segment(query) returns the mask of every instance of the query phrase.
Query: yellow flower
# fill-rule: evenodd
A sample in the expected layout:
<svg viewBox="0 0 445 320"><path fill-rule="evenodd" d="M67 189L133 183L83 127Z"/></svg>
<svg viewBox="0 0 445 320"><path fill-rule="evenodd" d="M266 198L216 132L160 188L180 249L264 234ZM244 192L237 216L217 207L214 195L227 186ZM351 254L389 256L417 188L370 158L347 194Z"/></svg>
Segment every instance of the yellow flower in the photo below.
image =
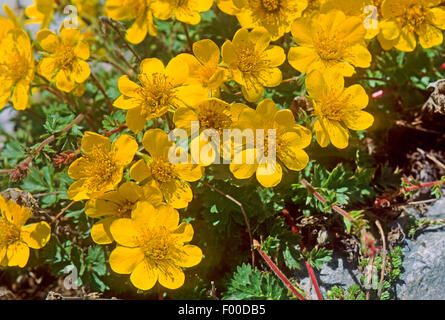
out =
<svg viewBox="0 0 445 320"><path fill-rule="evenodd" d="M143 41L148 33L152 36L156 36L157 32L153 17L152 6L153 1L149 0L107 0L105 10L106 14L111 18L119 21L126 20L136 20L126 33L126 38L130 43L138 44Z"/></svg>
<svg viewBox="0 0 445 320"><path fill-rule="evenodd" d="M110 139L93 132L85 132L81 142L81 149L85 152L83 156L72 163L68 171L69 176L76 181L69 187L68 193L68 197L73 200L77 201L96 198L108 191L115 189L122 179L124 169L133 159L134 155L138 149L138 145L135 139L129 135L123 134L112 144Z"/></svg>
<svg viewBox="0 0 445 320"><path fill-rule="evenodd" d="M127 218L119 219L113 222L110 229L113 237L119 245L111 252L109 260L113 271L120 274L130 274L130 280L135 287L144 290L149 290L158 282L167 289L176 289L184 285L185 277L182 268L192 267L200 263L202 259L202 252L200 248L194 245L186 244L192 240L194 231L192 225L184 223L179 224L179 213L174 209L164 205L157 210L147 202L139 202L131 214L131 219Z"/></svg>
<svg viewBox="0 0 445 320"><path fill-rule="evenodd" d="M257 27L265 27L270 34L272 40L276 40L286 33L290 31L290 27L293 21L301 16L303 11L307 6L307 0L246 0L246 4L237 15L237 17L242 27L250 28Z"/></svg>
<svg viewBox="0 0 445 320"><path fill-rule="evenodd" d="M91 18L93 18L97 17L97 10L98 0L72 0L73 5L77 8L78 12L79 15Z"/></svg>
<svg viewBox="0 0 445 320"><path fill-rule="evenodd" d="M352 76L354 72L354 66L365 68L369 67L372 58L364 43L365 29L363 25L363 21L358 17L346 17L344 13L337 10L333 10L326 14L317 14L310 18L303 18L296 20L292 26L292 34L295 41L299 46L290 48L288 55L288 60L291 66L300 72L308 74L313 70L318 70L322 72L338 72L345 76Z"/></svg>
<svg viewBox="0 0 445 320"><path fill-rule="evenodd" d="M424 48L429 48L443 43L443 34L441 30L445 30L445 6L438 6L444 1L438 0L385 0L382 5L382 11L383 21L380 22L381 33L379 35L379 41L384 49L388 50L394 47L399 50L408 52L414 50L416 46L416 34L419 39L420 45Z"/></svg>
<svg viewBox="0 0 445 320"><path fill-rule="evenodd" d="M169 161L169 149L173 146L173 142L169 141L167 133L159 129L150 129L144 135L142 143L145 149L151 156L146 160L142 159L135 163L130 169L130 177L139 182L147 181L147 183L160 189L166 202L177 209L185 208L193 197L192 191L187 181L191 182L199 180L202 176L204 169L200 166L192 164L183 164L179 163L175 164Z"/></svg>
<svg viewBox="0 0 445 320"><path fill-rule="evenodd" d="M0 266L18 266L22 268L27 264L30 252L29 248L38 249L44 247L49 240L51 235L51 228L46 222L42 222L26 225L25 224L32 214L30 210L0 196Z"/></svg>
<svg viewBox="0 0 445 320"><path fill-rule="evenodd" d="M200 135L190 142L193 151L193 145L197 146L194 148L199 150L199 155L192 154L193 160L201 165L206 166L211 164L216 160L217 152L210 152L206 155L202 149L209 143L211 143L212 139L208 139L205 135L203 131L207 129L213 129L217 131L220 138L219 145L213 147L215 151L219 151L222 156L223 154L221 147L223 142L223 138L224 130L232 128L232 126L238 119L239 115L247 106L239 103L235 103L231 105L217 98L209 98L202 101L191 108L179 108L175 113L173 119L176 128L185 129L189 134L191 131L191 122L196 120L199 124Z"/></svg>
<svg viewBox="0 0 445 320"><path fill-rule="evenodd" d="M133 182L125 182L115 191L108 192L96 199L90 200L85 204L85 213L92 218L98 218L105 217L94 224L91 230L91 236L94 242L101 244L111 244L114 240L110 232L110 227L113 221L120 218L130 218L132 210L134 209L139 201L147 201L156 207L162 204L162 195L158 188L147 186L142 187Z"/></svg>
<svg viewBox="0 0 445 320"><path fill-rule="evenodd" d="M141 64L141 73L138 77L141 86L133 82L126 76L119 77L118 86L122 95L114 102L114 106L121 109L127 110L126 123L131 130L136 133L142 130L148 120L159 117L182 106L191 105L208 96L208 89L195 85L185 85L188 80L189 70L187 63L179 57L175 57L165 66L158 58L151 58L143 60Z"/></svg>
<svg viewBox="0 0 445 320"><path fill-rule="evenodd" d="M247 143L242 149L237 150L235 156L230 165L230 170L237 179L247 179L256 173L257 180L265 187L273 187L277 185L281 182L283 171L280 162L286 166L289 170L299 171L305 168L309 160L308 154L302 149L309 145L311 141L311 134L309 130L299 125L296 125L294 117L291 111L287 109L279 110L275 103L270 99L265 99L258 105L256 110L249 108L244 109L239 116L238 126L242 129L250 128L254 130L263 129L263 135L259 137L257 132L255 135L255 145ZM247 162L249 151L253 154L255 160L250 163ZM275 139L271 138L269 130L275 130ZM268 152L275 150L275 157ZM242 159L237 160L237 153Z"/></svg>
<svg viewBox="0 0 445 320"><path fill-rule="evenodd" d="M201 20L200 12L204 12L209 10L213 4L213 0L155 0L152 4L153 12L155 17L162 20L166 20L172 17L179 21L189 24L194 25L198 24Z"/></svg>
<svg viewBox="0 0 445 320"><path fill-rule="evenodd" d="M47 28L51 22L54 12L55 0L34 0L34 4L26 8L25 11L26 17L33 18L25 22L28 24L33 23L37 23L41 24L41 29Z"/></svg>
<svg viewBox="0 0 445 320"><path fill-rule="evenodd" d="M11 28L0 40L0 81L1 85L0 90L0 110L4 107L11 97L14 108L18 110L23 110L29 107L29 98L30 84L34 78L35 70L35 64L32 49L31 42L26 32L21 29Z"/></svg>
<svg viewBox="0 0 445 320"><path fill-rule="evenodd" d="M313 102L314 108L314 113L317 118L314 124L317 142L323 147L327 146L330 140L335 147L342 149L347 147L349 138L348 128L352 130L363 130L372 126L374 119L372 115L362 110L367 106L369 99L363 87L359 85L353 85L344 89L344 78L339 74L334 74L324 75L318 71L314 71L306 77L306 84L307 90Z"/></svg>
<svg viewBox="0 0 445 320"><path fill-rule="evenodd" d="M219 88L225 79L225 73L224 69L218 66L220 59L220 51L217 45L211 40L206 39L193 43L193 55L185 53L177 56L186 61L189 67L189 83L195 83L211 90L215 90Z"/></svg>
<svg viewBox="0 0 445 320"><path fill-rule="evenodd" d="M49 81L55 82L58 89L65 92L70 92L74 90L78 84L85 82L90 75L90 68L86 61L90 55L89 44L83 40L79 30L75 29L66 29L62 28L60 32L60 37L51 31L46 29L39 31L37 35L37 40L42 48L47 51L38 66L38 72Z"/></svg>
<svg viewBox="0 0 445 320"><path fill-rule="evenodd" d="M266 29L262 28L256 28L249 32L247 28L242 28L236 32L232 41L228 40L222 45L222 54L224 63L228 66L232 79L241 86L244 97L250 102L254 102L261 98L264 91L264 87L274 87L279 85L282 80L282 74L278 66L284 63L285 59L284 51L281 47L270 45L270 36Z"/></svg>

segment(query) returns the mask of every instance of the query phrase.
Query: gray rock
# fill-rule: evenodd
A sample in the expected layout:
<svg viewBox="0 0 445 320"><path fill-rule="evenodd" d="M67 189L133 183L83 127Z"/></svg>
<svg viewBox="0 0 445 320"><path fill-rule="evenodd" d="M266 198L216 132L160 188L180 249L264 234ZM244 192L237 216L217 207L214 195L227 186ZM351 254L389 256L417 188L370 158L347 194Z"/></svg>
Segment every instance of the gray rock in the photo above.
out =
<svg viewBox="0 0 445 320"><path fill-rule="evenodd" d="M406 240L406 244L403 248L404 255L403 264L404 269L400 284L396 286L397 298L403 300L411 299L420 300L430 300L434 299L445 300L445 228L435 227L430 227L420 233L415 240ZM433 219L445 219L445 199L441 199L428 209L424 216Z"/></svg>
<svg viewBox="0 0 445 320"><path fill-rule="evenodd" d="M445 227L436 227L427 228L418 234L415 240L406 239L401 246L404 254L403 261L403 272L399 282L396 285L396 298L402 300L445 300ZM360 284L360 279L361 275L358 271L356 265L348 263L344 257L334 254L332 262L325 264L321 271L316 272L316 276L323 296L326 297L326 291L335 286L339 286L346 289L353 284ZM445 219L445 198L442 198L429 208L423 216L433 219ZM296 278L305 291L311 294L313 299L317 299L315 291L312 287L310 279L304 266L297 274Z"/></svg>

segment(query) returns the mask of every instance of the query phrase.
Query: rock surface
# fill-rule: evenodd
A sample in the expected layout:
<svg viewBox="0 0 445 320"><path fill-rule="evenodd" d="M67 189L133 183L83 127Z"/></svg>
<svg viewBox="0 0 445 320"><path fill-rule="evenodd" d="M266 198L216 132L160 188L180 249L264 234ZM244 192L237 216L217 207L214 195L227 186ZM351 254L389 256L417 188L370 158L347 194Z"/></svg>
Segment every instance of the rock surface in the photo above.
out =
<svg viewBox="0 0 445 320"><path fill-rule="evenodd" d="M405 300L445 300L445 227L428 227L417 235L415 240L406 239L401 245L404 254L403 261L403 272L399 282L396 284L396 299ZM345 289L354 284L360 284L360 279L361 275L357 270L356 266L348 263L345 258L334 255L332 261L328 263L319 271L316 274L322 294L326 298L326 291L336 285ZM423 217L434 219L445 219L445 198L442 198L429 208ZM295 277L305 290L310 293L314 299L317 299L315 292L307 275L307 271L303 268Z"/></svg>

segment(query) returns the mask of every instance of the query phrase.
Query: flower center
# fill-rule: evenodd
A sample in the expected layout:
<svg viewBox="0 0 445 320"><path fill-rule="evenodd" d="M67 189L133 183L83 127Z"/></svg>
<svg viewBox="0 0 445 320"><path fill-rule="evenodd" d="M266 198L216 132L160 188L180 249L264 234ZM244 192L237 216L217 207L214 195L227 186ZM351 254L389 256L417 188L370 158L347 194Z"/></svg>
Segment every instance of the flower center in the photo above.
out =
<svg viewBox="0 0 445 320"><path fill-rule="evenodd" d="M143 86L140 90L140 94L144 99L143 103L143 107L142 114L146 116L153 114L157 117L163 115L170 108L174 106L174 102L176 99L175 92L176 90L172 84L170 80L165 74L155 73L150 76L146 74L140 74L139 79Z"/></svg>
<svg viewBox="0 0 445 320"><path fill-rule="evenodd" d="M21 55L15 46L11 50L10 54L6 56L6 59L0 61L0 73L13 81L14 83L21 79L25 77L27 73L29 68L27 59Z"/></svg>
<svg viewBox="0 0 445 320"><path fill-rule="evenodd" d="M89 177L89 182L92 189L100 191L103 187L110 183L113 177L118 168L113 160L113 154L109 152L105 152L96 146L88 155L84 155L86 159L90 164L86 170L85 168L85 175Z"/></svg>
<svg viewBox="0 0 445 320"><path fill-rule="evenodd" d="M280 7L280 1L278 0L261 0L262 5L265 10L269 12L273 12L278 10Z"/></svg>
<svg viewBox="0 0 445 320"><path fill-rule="evenodd" d="M255 51L254 49L250 47L246 47L239 50L237 54L238 60L238 67L241 72L246 73L253 73L257 72L263 68L264 66L264 62L261 58Z"/></svg>
<svg viewBox="0 0 445 320"><path fill-rule="evenodd" d="M0 218L0 248L3 248L20 240L20 232L19 228L5 218Z"/></svg>
<svg viewBox="0 0 445 320"><path fill-rule="evenodd" d="M76 56L74 52L73 47L64 45L61 45L58 50L57 50L55 55L56 63L57 67L62 70L71 70L73 66L73 64L76 58Z"/></svg>
<svg viewBox="0 0 445 320"><path fill-rule="evenodd" d="M131 213L134 207L134 203L127 201L125 203L121 204L120 205L118 209L118 216L121 218L129 218L131 217Z"/></svg>
<svg viewBox="0 0 445 320"><path fill-rule="evenodd" d="M412 32L413 32L419 28L425 21L426 17L426 13L425 9L422 5L418 4L417 4L407 7L404 15L401 19L403 20L401 24L408 26L408 29Z"/></svg>
<svg viewBox="0 0 445 320"><path fill-rule="evenodd" d="M319 111L320 115L325 117L331 120L335 120L339 121L344 117L345 109L345 103L337 97L332 97L327 100L320 103L320 109Z"/></svg>
<svg viewBox="0 0 445 320"><path fill-rule="evenodd" d="M318 33L318 39L315 43L315 48L317 53L322 60L330 61L331 60L340 60L343 56L345 45L344 41L340 39L336 34L322 33Z"/></svg>
<svg viewBox="0 0 445 320"><path fill-rule="evenodd" d="M157 263L162 262L166 260L173 260L178 256L175 239L173 238L165 227L161 227L157 229L149 229L143 230L143 232L139 239L140 245L143 251L146 258L152 262Z"/></svg>
<svg viewBox="0 0 445 320"><path fill-rule="evenodd" d="M157 182L162 183L166 183L172 181L176 176L176 172L174 167L170 162L159 160L154 160L150 166L151 172L153 177Z"/></svg>
<svg viewBox="0 0 445 320"><path fill-rule="evenodd" d="M232 123L230 117L222 112L212 109L210 105L204 109L199 112L199 117L200 127L207 129L215 129L221 134L224 129L228 129Z"/></svg>

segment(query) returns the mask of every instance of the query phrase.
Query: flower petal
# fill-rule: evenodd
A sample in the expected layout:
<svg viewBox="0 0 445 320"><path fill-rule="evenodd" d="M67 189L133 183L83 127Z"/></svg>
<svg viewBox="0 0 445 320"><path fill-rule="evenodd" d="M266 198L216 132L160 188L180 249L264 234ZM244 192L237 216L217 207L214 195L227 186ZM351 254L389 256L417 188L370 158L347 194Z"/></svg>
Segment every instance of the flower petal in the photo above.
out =
<svg viewBox="0 0 445 320"><path fill-rule="evenodd" d="M137 266L144 260L144 256L143 251L139 248L128 248L120 246L117 246L111 253L109 258L109 262L111 267L114 272L121 274L129 274L133 272Z"/></svg>
<svg viewBox="0 0 445 320"><path fill-rule="evenodd" d="M118 244L129 247L137 247L139 244L137 237L138 237L138 224L134 221L130 219L126 218L122 218L116 220L111 224L110 229L112 236Z"/></svg>
<svg viewBox="0 0 445 320"><path fill-rule="evenodd" d="M26 265L29 259L29 256L30 252L29 248L24 242L18 241L14 243L9 245L7 249L7 252L8 266L18 266L22 268Z"/></svg>
<svg viewBox="0 0 445 320"><path fill-rule="evenodd" d="M143 260L135 267L131 274L130 279L133 285L139 289L144 290L148 290L152 288L156 283L158 279L158 271L153 265L149 263L145 260Z"/></svg>
<svg viewBox="0 0 445 320"><path fill-rule="evenodd" d="M133 159L135 154L139 147L137 141L131 135L123 134L117 139L113 145L113 150L115 155L114 159L118 165L126 165L130 163Z"/></svg>
<svg viewBox="0 0 445 320"><path fill-rule="evenodd" d="M159 274L158 275L159 279L159 283L163 286L169 289L176 289L180 287L184 284L185 280L185 276L183 271L180 268L170 264L166 264L162 266L162 271L158 269Z"/></svg>
<svg viewBox="0 0 445 320"><path fill-rule="evenodd" d="M203 256L202 250L198 247L194 245L186 245L182 248L179 260L177 262L179 266L184 267L192 267L200 263L202 259L202 254Z"/></svg>
<svg viewBox="0 0 445 320"><path fill-rule="evenodd" d="M31 224L23 227L21 231L21 237L24 242L31 248L35 249L39 249L45 246L50 239L51 235L51 228L48 223L44 222L37 223Z"/></svg>

